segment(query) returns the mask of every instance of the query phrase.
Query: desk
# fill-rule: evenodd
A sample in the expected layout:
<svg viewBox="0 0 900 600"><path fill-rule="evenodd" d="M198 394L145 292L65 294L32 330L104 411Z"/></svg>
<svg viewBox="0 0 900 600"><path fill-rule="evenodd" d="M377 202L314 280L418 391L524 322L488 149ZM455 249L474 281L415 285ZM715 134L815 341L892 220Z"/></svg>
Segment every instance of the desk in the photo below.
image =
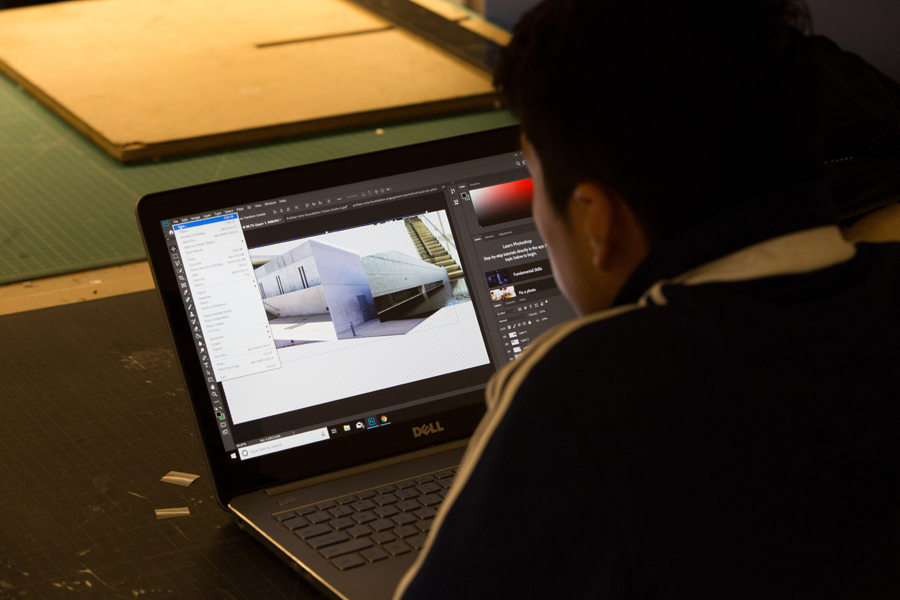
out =
<svg viewBox="0 0 900 600"><path fill-rule="evenodd" d="M180 376L167 336L161 308L153 290L117 297L0 317L0 395L0 598L159 598L316 599L322 597L296 573L238 528L229 515L216 505ZM202 475L189 488L178 487L158 481L171 469ZM156 521L154 509L189 506L190 517Z"/></svg>

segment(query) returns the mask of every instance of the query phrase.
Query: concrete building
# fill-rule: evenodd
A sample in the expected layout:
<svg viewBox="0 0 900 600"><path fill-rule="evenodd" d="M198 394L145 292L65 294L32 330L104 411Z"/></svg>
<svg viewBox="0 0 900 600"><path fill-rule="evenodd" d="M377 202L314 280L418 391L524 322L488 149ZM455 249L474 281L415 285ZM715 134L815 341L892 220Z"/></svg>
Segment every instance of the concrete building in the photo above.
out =
<svg viewBox="0 0 900 600"><path fill-rule="evenodd" d="M353 337L353 328L375 318L376 312L373 296L359 255L315 240L309 240L254 270L265 309L276 318L329 314L338 338Z"/></svg>
<svg viewBox="0 0 900 600"><path fill-rule="evenodd" d="M386 335L402 335L452 300L448 270L395 250L366 256L314 240L308 240L278 257L259 259L266 262L254 270L263 304L270 317L270 327L278 346L329 340ZM323 329L327 323L334 326L333 336Z"/></svg>
<svg viewBox="0 0 900 600"><path fill-rule="evenodd" d="M395 250L363 257L362 262L372 293L379 317L382 321L393 318L406 318L412 315L403 309L403 305L416 298L427 298L430 292L442 288L449 291L450 287L449 277L446 269L423 261L396 251Z"/></svg>

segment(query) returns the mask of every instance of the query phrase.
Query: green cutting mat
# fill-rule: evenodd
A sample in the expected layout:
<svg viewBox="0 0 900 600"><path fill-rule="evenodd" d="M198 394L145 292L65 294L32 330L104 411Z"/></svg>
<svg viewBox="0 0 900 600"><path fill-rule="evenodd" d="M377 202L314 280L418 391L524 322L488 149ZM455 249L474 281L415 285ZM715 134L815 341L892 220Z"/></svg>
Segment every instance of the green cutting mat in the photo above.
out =
<svg viewBox="0 0 900 600"><path fill-rule="evenodd" d="M140 164L122 165L109 157L8 80L0 76L0 283L5 283L135 261L145 258L134 215L135 202L147 193L410 144L514 124L514 119L505 111L483 111L384 126L381 136L372 128L190 156Z"/></svg>

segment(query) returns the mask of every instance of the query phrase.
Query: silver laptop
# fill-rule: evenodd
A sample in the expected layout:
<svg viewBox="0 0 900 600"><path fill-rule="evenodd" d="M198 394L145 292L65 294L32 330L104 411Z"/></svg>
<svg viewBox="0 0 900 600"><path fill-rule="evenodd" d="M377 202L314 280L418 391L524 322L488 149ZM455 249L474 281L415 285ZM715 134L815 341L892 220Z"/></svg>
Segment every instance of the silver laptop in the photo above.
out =
<svg viewBox="0 0 900 600"><path fill-rule="evenodd" d="M530 217L531 183L519 148L518 130L514 127L150 195L140 199L136 211L151 267L162 299L220 505L235 515L241 526L332 598L388 598L423 546L472 433L484 411L483 390L489 376L524 350L535 335L574 315L554 285L547 256Z"/></svg>

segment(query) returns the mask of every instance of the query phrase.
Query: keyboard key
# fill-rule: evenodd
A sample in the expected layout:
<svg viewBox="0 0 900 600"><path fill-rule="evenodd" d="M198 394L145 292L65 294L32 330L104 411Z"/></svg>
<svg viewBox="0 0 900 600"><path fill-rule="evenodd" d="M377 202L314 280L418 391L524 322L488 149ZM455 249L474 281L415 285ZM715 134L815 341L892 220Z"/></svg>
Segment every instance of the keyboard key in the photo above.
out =
<svg viewBox="0 0 900 600"><path fill-rule="evenodd" d="M384 544L382 548L394 556L398 556L410 552L410 547L401 540L397 540L397 541Z"/></svg>
<svg viewBox="0 0 900 600"><path fill-rule="evenodd" d="M375 544L367 538L360 539L355 539L327 547L319 552L326 558L333 558L372 547Z"/></svg>
<svg viewBox="0 0 900 600"><path fill-rule="evenodd" d="M407 525L413 523L417 521L417 517L409 513L402 513L390 518L398 525Z"/></svg>
<svg viewBox="0 0 900 600"><path fill-rule="evenodd" d="M405 539L405 541L415 549L419 550L423 548L427 540L427 536L424 534L421 534L411 537Z"/></svg>
<svg viewBox="0 0 900 600"><path fill-rule="evenodd" d="M442 498L446 498L449 493L449 490L441 490L443 491L439 492L439 496Z"/></svg>
<svg viewBox="0 0 900 600"><path fill-rule="evenodd" d="M345 530L348 534L355 538L365 537L371 535L374 531L366 525L356 525Z"/></svg>
<svg viewBox="0 0 900 600"><path fill-rule="evenodd" d="M304 527L310 524L308 520L303 517L295 517L286 521L282 521L282 525L291 530L300 529L298 528Z"/></svg>
<svg viewBox="0 0 900 600"><path fill-rule="evenodd" d="M315 524L322 523L331 519L331 515L325 512L320 511L311 514L306 517L310 523Z"/></svg>
<svg viewBox="0 0 900 600"><path fill-rule="evenodd" d="M392 528L396 525L393 522L385 519L380 519L369 523L369 527L378 532L385 531Z"/></svg>
<svg viewBox="0 0 900 600"><path fill-rule="evenodd" d="M398 538L394 534L388 531L383 532L375 533L369 538L380 544L392 542Z"/></svg>
<svg viewBox="0 0 900 600"><path fill-rule="evenodd" d="M421 531L425 533L429 532L432 528L433 520L423 520L425 521L420 521L416 523L416 527Z"/></svg>
<svg viewBox="0 0 900 600"><path fill-rule="evenodd" d="M345 517L354 513L354 511L352 508L345 506L338 506L327 511L327 512L336 518L341 517Z"/></svg>
<svg viewBox="0 0 900 600"><path fill-rule="evenodd" d="M380 517L385 518L398 514L398 509L393 506L389 505L387 506L383 506L376 508L373 512Z"/></svg>
<svg viewBox="0 0 900 600"><path fill-rule="evenodd" d="M295 534L302 539L307 539L327 533L334 531L328 525L322 524L320 525L313 525L293 531Z"/></svg>
<svg viewBox="0 0 900 600"><path fill-rule="evenodd" d="M453 484L455 480L455 477L451 477L449 478L441 479L436 481L437 484L445 489L449 489Z"/></svg>
<svg viewBox="0 0 900 600"><path fill-rule="evenodd" d="M316 505L316 508L321 511L327 510L336 506L335 502L331 501L327 501Z"/></svg>
<svg viewBox="0 0 900 600"><path fill-rule="evenodd" d="M299 516L303 516L314 513L316 511L315 507L309 506L302 508L295 511Z"/></svg>
<svg viewBox="0 0 900 600"><path fill-rule="evenodd" d="M377 517L371 512L360 512L350 517L351 519L360 524L368 523L377 519Z"/></svg>
<svg viewBox="0 0 900 600"><path fill-rule="evenodd" d="M291 519L297 516L295 512L289 512L285 513L277 514L273 515L273 517L276 521L281 522Z"/></svg>
<svg viewBox="0 0 900 600"><path fill-rule="evenodd" d="M414 515L421 519L428 519L432 518L437 514L437 510L433 507L424 507L414 511Z"/></svg>
<svg viewBox="0 0 900 600"><path fill-rule="evenodd" d="M405 525L405 526L394 528L393 532L397 537L404 538L410 537L414 535L418 535L420 532L418 529L410 525Z"/></svg>
<svg viewBox="0 0 900 600"><path fill-rule="evenodd" d="M360 500L354 503L350 506L357 511L363 511L370 510L376 507L376 504L370 500Z"/></svg>
<svg viewBox="0 0 900 600"><path fill-rule="evenodd" d="M318 549L349 540L350 538L347 534L341 531L334 531L334 532L311 538L306 541L313 549Z"/></svg>
<svg viewBox="0 0 900 600"><path fill-rule="evenodd" d="M358 499L354 496L348 496L336 500L336 503L340 506L351 504L357 500Z"/></svg>
<svg viewBox="0 0 900 600"><path fill-rule="evenodd" d="M441 490L443 488L437 484L433 482L422 484L415 487L422 494L430 494Z"/></svg>
<svg viewBox="0 0 900 600"><path fill-rule="evenodd" d="M361 500L362 500L368 499L373 497L377 494L376 493L372 491L367 491L357 494L356 493L356 497Z"/></svg>
<svg viewBox="0 0 900 600"><path fill-rule="evenodd" d="M397 491L394 495L402 500L406 500L417 497L421 494L415 489L404 489Z"/></svg>
<svg viewBox="0 0 900 600"><path fill-rule="evenodd" d="M331 527L337 530L342 530L347 529L358 524L351 519L347 517L343 517L338 519L333 519L330 523Z"/></svg>
<svg viewBox="0 0 900 600"><path fill-rule="evenodd" d="M375 491L379 494L386 494L392 492L393 492L398 488L394 485L390 485L382 487L376 489Z"/></svg>
<svg viewBox="0 0 900 600"><path fill-rule="evenodd" d="M395 495L389 493L389 494L378 495L372 498L372 501L379 505L379 506L383 506L395 503L399 500Z"/></svg>
<svg viewBox="0 0 900 600"><path fill-rule="evenodd" d="M421 508L421 504L415 500L404 500L397 502L394 506L400 510L406 512L413 511Z"/></svg>
<svg viewBox="0 0 900 600"><path fill-rule="evenodd" d="M442 503L443 499L440 495L434 494L429 494L420 497L416 500L424 506L432 506Z"/></svg>
<svg viewBox="0 0 900 600"><path fill-rule="evenodd" d="M406 489L414 486L416 482L412 481L405 481L397 484L396 485L397 489L402 490L402 489Z"/></svg>
<svg viewBox="0 0 900 600"><path fill-rule="evenodd" d="M454 470L451 469L449 470L442 471L436 474L435 473L435 478L438 479L442 479L450 477L453 477L455 474Z"/></svg>
<svg viewBox="0 0 900 600"><path fill-rule="evenodd" d="M361 551L360 553L364 558L370 562L376 562L388 558L389 555L383 550L377 547L374 547L369 549Z"/></svg>
<svg viewBox="0 0 900 600"><path fill-rule="evenodd" d="M431 482L434 480L434 477L430 475L415 478L416 483L421 484Z"/></svg>
<svg viewBox="0 0 900 600"><path fill-rule="evenodd" d="M339 569L343 571L358 567L367 563L358 554L349 554L332 560L331 562Z"/></svg>

